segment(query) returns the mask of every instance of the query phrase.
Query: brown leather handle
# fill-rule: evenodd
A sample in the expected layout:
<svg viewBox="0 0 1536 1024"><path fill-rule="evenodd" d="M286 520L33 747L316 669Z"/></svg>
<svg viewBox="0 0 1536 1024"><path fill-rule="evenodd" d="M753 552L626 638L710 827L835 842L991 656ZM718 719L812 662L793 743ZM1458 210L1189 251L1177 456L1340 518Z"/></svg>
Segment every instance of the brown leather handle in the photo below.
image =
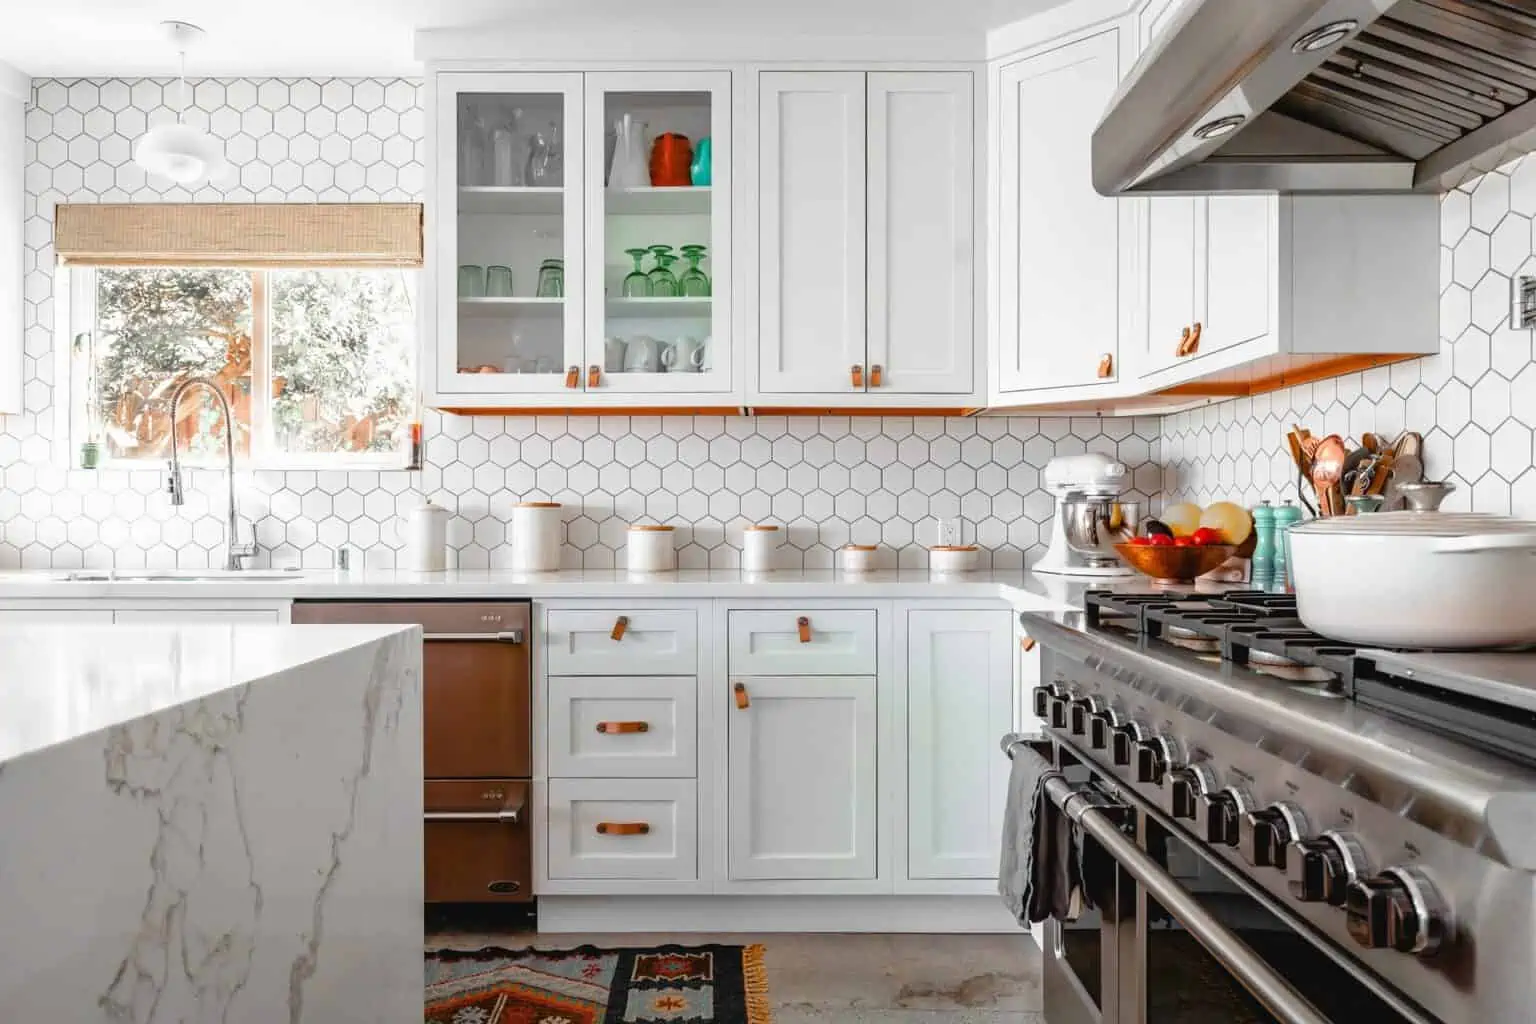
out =
<svg viewBox="0 0 1536 1024"><path fill-rule="evenodd" d="M750 700L748 692L744 683L736 682L733 686L734 699L737 709L744 710L750 706Z"/></svg>
<svg viewBox="0 0 1536 1024"><path fill-rule="evenodd" d="M596 731L601 734L616 734L645 733L649 731L649 723L644 721L608 721L596 723Z"/></svg>
<svg viewBox="0 0 1536 1024"><path fill-rule="evenodd" d="M882 386L882 378L883 372L881 364L874 364L870 366L869 381L870 388L878 388Z"/></svg>
<svg viewBox="0 0 1536 1024"><path fill-rule="evenodd" d="M650 834L650 824L643 822L598 822L595 827L596 833L600 835L611 835L620 836L643 835Z"/></svg>
<svg viewBox="0 0 1536 1024"><path fill-rule="evenodd" d="M1101 358L1098 364L1097 371L1098 378L1103 379L1111 377L1113 373L1114 360L1112 354L1106 353Z"/></svg>
<svg viewBox="0 0 1536 1024"><path fill-rule="evenodd" d="M1026 636L1020 636L1020 646L1021 650L1027 653L1033 650L1036 646L1036 642L1033 638Z"/></svg>
<svg viewBox="0 0 1536 1024"><path fill-rule="evenodd" d="M803 644L811 642L811 630L809 617L804 616L799 616L796 621L799 642Z"/></svg>
<svg viewBox="0 0 1536 1024"><path fill-rule="evenodd" d="M864 370L862 364L853 364L850 369L851 377L851 386L856 389L862 389L865 387L864 380Z"/></svg>
<svg viewBox="0 0 1536 1024"><path fill-rule="evenodd" d="M565 379L565 387L571 389L577 389L580 385L580 372L578 366L573 365L568 368Z"/></svg>
<svg viewBox="0 0 1536 1024"><path fill-rule="evenodd" d="M1194 354L1198 351L1202 328L1202 324L1197 322L1190 327L1184 327L1179 343L1176 348L1176 356L1181 358Z"/></svg>
<svg viewBox="0 0 1536 1024"><path fill-rule="evenodd" d="M589 365L587 379L587 387L591 389L599 388L601 368L598 364Z"/></svg>
<svg viewBox="0 0 1536 1024"><path fill-rule="evenodd" d="M629 625L629 617L620 615L616 620L611 632L610 636L613 641L621 641Z"/></svg>

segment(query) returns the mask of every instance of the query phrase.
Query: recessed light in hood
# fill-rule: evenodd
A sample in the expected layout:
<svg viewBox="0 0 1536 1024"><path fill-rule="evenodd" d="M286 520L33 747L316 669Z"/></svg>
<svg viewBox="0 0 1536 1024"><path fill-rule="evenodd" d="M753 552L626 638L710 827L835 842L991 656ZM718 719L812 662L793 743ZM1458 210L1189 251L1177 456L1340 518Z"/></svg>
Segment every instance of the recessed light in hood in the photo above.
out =
<svg viewBox="0 0 1536 1024"><path fill-rule="evenodd" d="M1359 24L1356 20L1348 19L1330 23L1306 32L1293 42L1291 48L1296 54L1309 53L1328 48L1338 44L1358 30Z"/></svg>
<svg viewBox="0 0 1536 1024"><path fill-rule="evenodd" d="M1192 134L1197 138L1203 140L1222 137L1234 131L1246 121L1245 115L1235 114L1214 119L1195 128Z"/></svg>

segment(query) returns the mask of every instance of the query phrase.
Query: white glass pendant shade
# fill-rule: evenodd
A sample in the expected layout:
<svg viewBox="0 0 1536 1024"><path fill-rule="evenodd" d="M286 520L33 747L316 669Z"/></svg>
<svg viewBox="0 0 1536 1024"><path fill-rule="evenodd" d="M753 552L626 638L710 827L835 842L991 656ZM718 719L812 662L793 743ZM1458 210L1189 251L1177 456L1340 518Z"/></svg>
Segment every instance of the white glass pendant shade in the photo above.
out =
<svg viewBox="0 0 1536 1024"><path fill-rule="evenodd" d="M148 173L165 176L180 184L190 184L219 177L227 168L222 142L202 131L184 123L172 123L154 127L141 137L134 149L134 161Z"/></svg>

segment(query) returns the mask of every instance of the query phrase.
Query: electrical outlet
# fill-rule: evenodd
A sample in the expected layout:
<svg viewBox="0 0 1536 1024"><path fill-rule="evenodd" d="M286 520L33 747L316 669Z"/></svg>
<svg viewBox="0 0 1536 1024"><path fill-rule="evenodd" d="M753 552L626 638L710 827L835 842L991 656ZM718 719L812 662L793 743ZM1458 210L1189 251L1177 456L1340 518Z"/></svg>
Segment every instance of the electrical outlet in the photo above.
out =
<svg viewBox="0 0 1536 1024"><path fill-rule="evenodd" d="M962 536L961 519L957 517L934 516L936 527L936 544L942 546L950 546L962 544Z"/></svg>

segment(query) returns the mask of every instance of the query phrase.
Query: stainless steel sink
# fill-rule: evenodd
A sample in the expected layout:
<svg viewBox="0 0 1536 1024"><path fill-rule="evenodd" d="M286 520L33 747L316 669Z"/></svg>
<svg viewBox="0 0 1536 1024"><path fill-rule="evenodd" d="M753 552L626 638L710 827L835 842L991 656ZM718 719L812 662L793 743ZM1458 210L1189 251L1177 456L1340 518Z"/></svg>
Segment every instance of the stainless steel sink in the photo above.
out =
<svg viewBox="0 0 1536 1024"><path fill-rule="evenodd" d="M220 582L290 580L302 577L302 571L297 569L271 570L229 570L202 569L181 571L168 570L156 571L74 571L64 574L61 579L72 582L183 582L216 581Z"/></svg>

